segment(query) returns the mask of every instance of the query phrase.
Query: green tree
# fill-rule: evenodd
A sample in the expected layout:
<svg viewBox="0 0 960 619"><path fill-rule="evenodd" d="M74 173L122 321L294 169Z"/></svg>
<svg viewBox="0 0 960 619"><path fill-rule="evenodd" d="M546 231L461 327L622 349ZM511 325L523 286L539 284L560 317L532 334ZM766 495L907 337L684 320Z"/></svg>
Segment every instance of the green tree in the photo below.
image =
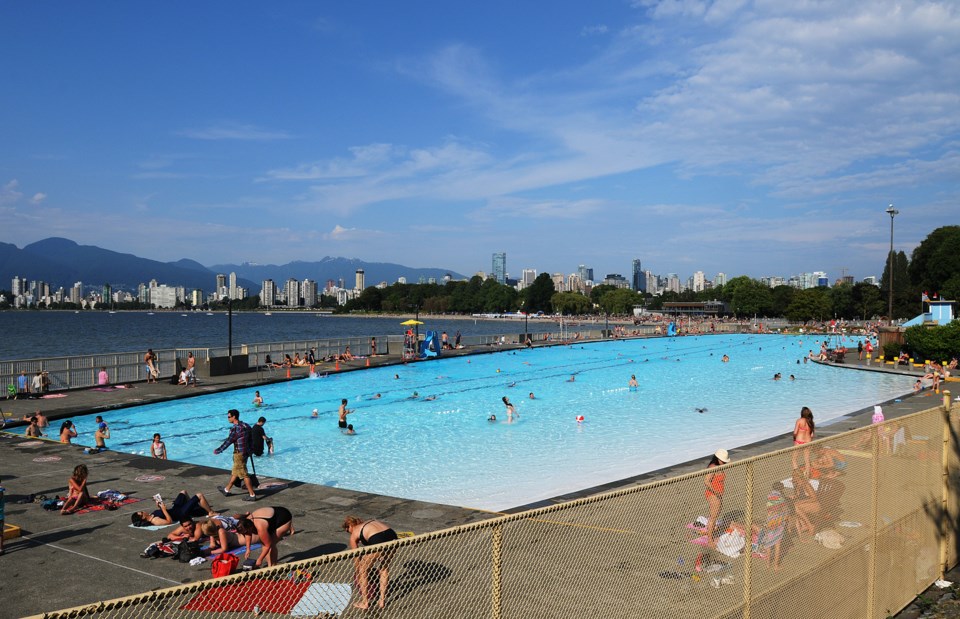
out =
<svg viewBox="0 0 960 619"><path fill-rule="evenodd" d="M797 289L791 286L785 285L780 285L771 289L771 297L772 303L770 312L771 316L785 316L787 309L792 301Z"/></svg>
<svg viewBox="0 0 960 619"><path fill-rule="evenodd" d="M929 234L912 252L909 268L910 281L913 285L914 293L919 292L937 293L942 299L960 299L960 226L941 226Z"/></svg>
<svg viewBox="0 0 960 619"><path fill-rule="evenodd" d="M817 287L798 291L787 309L786 316L790 321L803 322L814 320L821 321L832 317L832 304L828 289Z"/></svg>
<svg viewBox="0 0 960 619"><path fill-rule="evenodd" d="M524 290L524 307L527 312L535 313L541 311L548 313L551 311L551 302L553 294L556 292L552 278L547 273L540 273L531 285Z"/></svg>
<svg viewBox="0 0 960 619"><path fill-rule="evenodd" d="M947 325L933 327L921 325L908 328L905 334L905 340L909 349L915 358L943 361L948 360L960 353L960 321L955 320Z"/></svg>
<svg viewBox="0 0 960 619"><path fill-rule="evenodd" d="M602 297L609 292L616 290L618 289L614 286L609 284L600 284L591 288L590 295L590 300L595 304L599 305Z"/></svg>
<svg viewBox="0 0 960 619"><path fill-rule="evenodd" d="M853 286L852 293L855 310L855 316L867 320L886 314L885 304L881 298L880 290L876 285L860 282Z"/></svg>
<svg viewBox="0 0 960 619"><path fill-rule="evenodd" d="M632 313L633 306L640 304L640 296L635 292L629 289L622 288L609 291L602 295L599 304L604 311L609 314L621 314Z"/></svg>
<svg viewBox="0 0 960 619"><path fill-rule="evenodd" d="M893 319L912 317L918 313L919 303L919 290L914 294L914 286L910 283L909 264L904 251L894 252L893 259ZM890 256L888 252L887 259L881 279L881 291L882 297L887 304L885 314L889 313L889 280Z"/></svg>
<svg viewBox="0 0 960 619"><path fill-rule="evenodd" d="M844 283L835 286L829 289L829 294L831 301L833 312L833 316L844 319L853 319L857 314L853 296L853 286L849 284Z"/></svg>
<svg viewBox="0 0 960 619"><path fill-rule="evenodd" d="M551 305L554 312L565 315L580 315L588 313L592 310L593 305L589 298L582 294L575 292L562 292L554 294L551 298Z"/></svg>
<svg viewBox="0 0 960 619"><path fill-rule="evenodd" d="M758 281L745 276L739 276L728 281L724 288L725 299L729 304L734 314L739 316L748 315L767 315L771 312L773 305L773 298L769 287Z"/></svg>

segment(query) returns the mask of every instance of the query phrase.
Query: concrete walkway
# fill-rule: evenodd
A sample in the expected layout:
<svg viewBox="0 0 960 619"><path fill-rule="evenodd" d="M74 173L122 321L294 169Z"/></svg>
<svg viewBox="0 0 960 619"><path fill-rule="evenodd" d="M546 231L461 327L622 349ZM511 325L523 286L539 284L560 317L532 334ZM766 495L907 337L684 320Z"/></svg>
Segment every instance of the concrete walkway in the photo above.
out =
<svg viewBox="0 0 960 619"><path fill-rule="evenodd" d="M179 490L204 493L217 511L231 513L246 511L251 505L240 501L240 495L225 499L214 489L229 476L224 470L109 451L94 455L83 455L82 448L51 441L35 441L0 433L0 483L6 487L6 522L23 528L23 537L7 541L6 555L0 558L4 576L3 590L20 593L4 596L3 616L30 615L209 578L209 563L194 567L170 560L140 559L142 549L168 532L130 528L131 512L154 509L150 497L157 492L171 499ZM491 513L283 480L263 479L263 483L277 482L273 490L264 492L256 506L283 505L293 511L297 533L280 545L280 561L291 561L345 550L348 537L338 528L346 514L382 518L398 530L423 533L490 517ZM166 384L135 384L135 388L105 392L89 390L71 391L65 397L3 402L2 409L18 418L39 408L50 417L53 435L59 418L287 380L285 369L272 374L249 374L207 379L196 389ZM91 471L91 490L116 489L142 501L118 509L66 516L31 503L18 503L32 495L65 493L66 482L76 464L85 463ZM702 469L702 459L538 503L551 503ZM887 419L939 406L941 397L921 392L883 403ZM864 410L817 428L819 438L869 424L872 410ZM736 460L791 446L790 434L730 450ZM836 370L899 371L891 366L870 365L853 361ZM397 356L376 357L371 365L397 364ZM341 371L365 368L365 360L341 365ZM307 368L293 368L290 379L306 377ZM493 346L453 353L472 354L493 351ZM325 364L320 371L335 371L333 364ZM946 384L960 393L960 385Z"/></svg>

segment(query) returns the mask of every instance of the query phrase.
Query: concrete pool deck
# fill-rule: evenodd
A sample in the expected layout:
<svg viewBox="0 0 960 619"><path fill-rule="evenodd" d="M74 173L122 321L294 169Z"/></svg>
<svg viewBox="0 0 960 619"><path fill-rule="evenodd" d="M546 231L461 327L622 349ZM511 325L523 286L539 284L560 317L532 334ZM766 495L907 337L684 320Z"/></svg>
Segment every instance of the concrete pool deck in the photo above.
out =
<svg viewBox="0 0 960 619"><path fill-rule="evenodd" d="M130 528L130 514L137 509L152 509L150 498L155 492L171 498L180 490L205 493L215 509L229 513L247 510L251 505L240 501L240 495L224 499L214 488L226 481L228 471L110 451L95 455L84 455L80 446L29 440L3 433L0 437L0 478L6 489L6 523L21 527L24 536L7 541L6 553L0 560L5 572L4 590L19 593L4 596L4 615L17 616L35 614L209 578L209 563L194 567L174 561L141 559L138 554L165 532ZM347 537L338 527L347 514L384 519L400 531L427 532L490 517L489 512L381 496L291 481L262 496L256 506L284 505L293 511L297 533L280 545L281 562L337 552L346 548ZM68 392L67 397L3 402L2 409L18 418L39 408L50 417L54 435L60 417L101 412L108 420L110 410L176 398L265 384L252 374L212 378L196 389L166 384L137 384L135 389L101 392L89 390ZM62 495L73 467L82 462L90 468L90 490L115 489L145 501L114 510L62 517L33 503L17 503L30 494ZM701 459L537 503L548 504L702 469L705 461ZM888 419L938 406L941 397L923 392L882 404ZM824 437L869 424L872 410L863 410L818 427L818 437ZM730 450L735 460L791 446L789 433ZM872 366L854 361L843 366L871 371L899 371L891 366ZM372 366L399 363L396 357L377 357ZM484 347L456 354L488 352L494 347ZM306 368L293 368L293 377L306 375ZM286 380L285 369L270 382Z"/></svg>

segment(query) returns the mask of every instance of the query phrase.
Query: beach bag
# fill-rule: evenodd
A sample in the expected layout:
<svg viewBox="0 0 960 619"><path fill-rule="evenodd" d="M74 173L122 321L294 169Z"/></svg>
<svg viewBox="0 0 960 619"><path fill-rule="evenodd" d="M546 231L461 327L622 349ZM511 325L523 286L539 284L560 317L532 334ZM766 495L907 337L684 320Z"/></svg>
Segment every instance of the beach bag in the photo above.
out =
<svg viewBox="0 0 960 619"><path fill-rule="evenodd" d="M220 555L212 561L212 578L218 578L228 576L234 572L239 562L239 558L235 555L226 553Z"/></svg>
<svg viewBox="0 0 960 619"><path fill-rule="evenodd" d="M143 558L150 558L171 557L175 555L177 551L177 549L174 545L167 542L156 542L149 545L140 556Z"/></svg>
<svg viewBox="0 0 960 619"><path fill-rule="evenodd" d="M184 540L177 545L177 551L175 556L173 557L183 563L188 563L198 556L201 556L200 544L197 542Z"/></svg>

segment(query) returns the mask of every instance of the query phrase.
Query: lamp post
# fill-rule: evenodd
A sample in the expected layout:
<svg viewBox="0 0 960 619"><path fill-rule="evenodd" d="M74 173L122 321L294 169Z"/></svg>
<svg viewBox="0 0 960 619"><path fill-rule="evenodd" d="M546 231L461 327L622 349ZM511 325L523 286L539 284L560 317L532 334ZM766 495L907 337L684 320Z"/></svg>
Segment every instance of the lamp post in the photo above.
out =
<svg viewBox="0 0 960 619"><path fill-rule="evenodd" d="M890 246L888 272L888 283L889 287L888 296L888 313L891 326L893 323L893 284L894 280L893 267L893 245L894 223L894 217L900 212L894 208L893 204L890 204L885 212L890 215L891 222L890 231Z"/></svg>
<svg viewBox="0 0 960 619"><path fill-rule="evenodd" d="M233 372L232 349L232 299L228 298L227 302L228 306L228 365L231 376Z"/></svg>

